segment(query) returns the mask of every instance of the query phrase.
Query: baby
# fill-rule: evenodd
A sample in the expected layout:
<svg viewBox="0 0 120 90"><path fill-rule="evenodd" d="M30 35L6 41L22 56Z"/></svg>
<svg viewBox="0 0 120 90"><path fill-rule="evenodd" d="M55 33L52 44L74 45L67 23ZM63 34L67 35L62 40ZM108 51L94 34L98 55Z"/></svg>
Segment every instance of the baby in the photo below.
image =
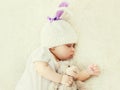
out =
<svg viewBox="0 0 120 90"><path fill-rule="evenodd" d="M57 72L61 74L65 74L73 77L73 82L70 86L68 85L63 85L58 83L52 82L49 87L49 90L86 90L86 89L85 85L83 81L77 79L79 78L76 76L82 72L85 72L89 74L89 77L98 75L99 74L99 70L98 72L99 68L95 65L94 64L89 66L88 67L88 68L84 70L81 69L79 65L78 67L78 63L77 65L75 62L67 60L68 61L60 62L59 61L60 66L58 67Z"/></svg>
<svg viewBox="0 0 120 90"><path fill-rule="evenodd" d="M22 76L17 85L15 90L49 90L49 86L52 82L59 83L59 85L70 86L74 85L75 84L74 81L84 81L88 79L90 77L94 75L98 75L99 74L99 70L98 66L94 65L89 66L88 69L81 71L77 70L74 68L66 68L66 73L62 73L62 63L63 63L66 61L71 61L75 53L75 46L78 42L78 39L77 34L75 31L74 26L70 23L71 13L67 8L69 3L63 2L59 5L59 8L54 18L48 18L50 22L47 23L43 28L41 32L41 44L40 48L38 48L32 53L27 62L27 64L24 72ZM61 70L60 72L56 72L59 71L59 67ZM71 87L68 89L71 90ZM59 63L60 61L61 63ZM66 90L65 88L64 90ZM71 64L70 65L71 67Z"/></svg>

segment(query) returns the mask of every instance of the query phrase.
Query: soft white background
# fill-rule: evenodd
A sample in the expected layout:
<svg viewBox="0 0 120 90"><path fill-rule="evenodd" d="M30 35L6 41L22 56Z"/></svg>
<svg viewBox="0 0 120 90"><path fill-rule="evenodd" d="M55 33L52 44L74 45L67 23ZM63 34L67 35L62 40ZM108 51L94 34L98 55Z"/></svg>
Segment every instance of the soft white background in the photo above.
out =
<svg viewBox="0 0 120 90"><path fill-rule="evenodd" d="M118 0L68 0L72 2L73 2L75 17L74 18L77 23L76 24L77 28L79 28L78 31L80 35L79 40L80 41L76 55L76 60L77 60L85 66L86 66L92 63L98 63L101 68L101 76L97 77L91 79L86 82L88 86L89 86L91 90L120 90L119 84L120 82L120 54L119 56L120 50L120 5L120 1ZM21 75L24 70L26 61L31 52L40 45L40 31L46 20L46 17L49 16L52 11L53 11L57 4L60 0L3 0L5 1L0 1L0 90L14 90L16 83L19 79Z"/></svg>

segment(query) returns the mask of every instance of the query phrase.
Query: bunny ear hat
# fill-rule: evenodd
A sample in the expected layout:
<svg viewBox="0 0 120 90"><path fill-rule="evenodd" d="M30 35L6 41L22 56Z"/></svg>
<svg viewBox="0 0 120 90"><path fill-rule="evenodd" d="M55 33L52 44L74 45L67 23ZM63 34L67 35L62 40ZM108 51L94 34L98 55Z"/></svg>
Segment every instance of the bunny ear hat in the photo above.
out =
<svg viewBox="0 0 120 90"><path fill-rule="evenodd" d="M72 26L70 22L70 18L72 18L72 12L68 9L66 8L70 5L66 2L61 2L63 3L60 3L57 11L56 12L55 16L52 18L48 17L48 21L42 29L41 32L41 46L44 47L50 48L61 45L66 44L73 43L77 43L78 39L77 34L75 31L74 27Z"/></svg>

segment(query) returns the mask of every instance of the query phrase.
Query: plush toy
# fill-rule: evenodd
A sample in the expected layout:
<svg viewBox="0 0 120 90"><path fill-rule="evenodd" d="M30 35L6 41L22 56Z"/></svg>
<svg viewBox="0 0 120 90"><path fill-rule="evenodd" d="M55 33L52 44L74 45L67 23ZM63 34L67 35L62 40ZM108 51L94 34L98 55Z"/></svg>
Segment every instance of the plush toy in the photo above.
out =
<svg viewBox="0 0 120 90"><path fill-rule="evenodd" d="M58 83L52 82L50 85L49 90L86 90L85 87L85 86L84 82L82 82L78 80L74 80L73 84L70 86L63 85ZM79 67L78 67L69 61L65 61L61 63L59 68L58 68L57 72L61 74L66 74L67 76L67 71L71 70L75 70L73 71L77 73L79 72L80 72L80 71Z"/></svg>

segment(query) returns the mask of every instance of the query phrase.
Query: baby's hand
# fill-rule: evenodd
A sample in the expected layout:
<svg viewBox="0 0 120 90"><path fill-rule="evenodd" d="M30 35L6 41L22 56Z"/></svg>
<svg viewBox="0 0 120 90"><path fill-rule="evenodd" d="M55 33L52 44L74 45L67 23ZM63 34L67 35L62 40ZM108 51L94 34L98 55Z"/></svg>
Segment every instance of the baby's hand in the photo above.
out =
<svg viewBox="0 0 120 90"><path fill-rule="evenodd" d="M73 83L73 77L67 75L63 75L62 77L61 84L63 84L67 86L71 86Z"/></svg>
<svg viewBox="0 0 120 90"><path fill-rule="evenodd" d="M100 74L100 70L98 66L95 64L93 64L89 66L88 67L87 71L90 75L97 76Z"/></svg>

